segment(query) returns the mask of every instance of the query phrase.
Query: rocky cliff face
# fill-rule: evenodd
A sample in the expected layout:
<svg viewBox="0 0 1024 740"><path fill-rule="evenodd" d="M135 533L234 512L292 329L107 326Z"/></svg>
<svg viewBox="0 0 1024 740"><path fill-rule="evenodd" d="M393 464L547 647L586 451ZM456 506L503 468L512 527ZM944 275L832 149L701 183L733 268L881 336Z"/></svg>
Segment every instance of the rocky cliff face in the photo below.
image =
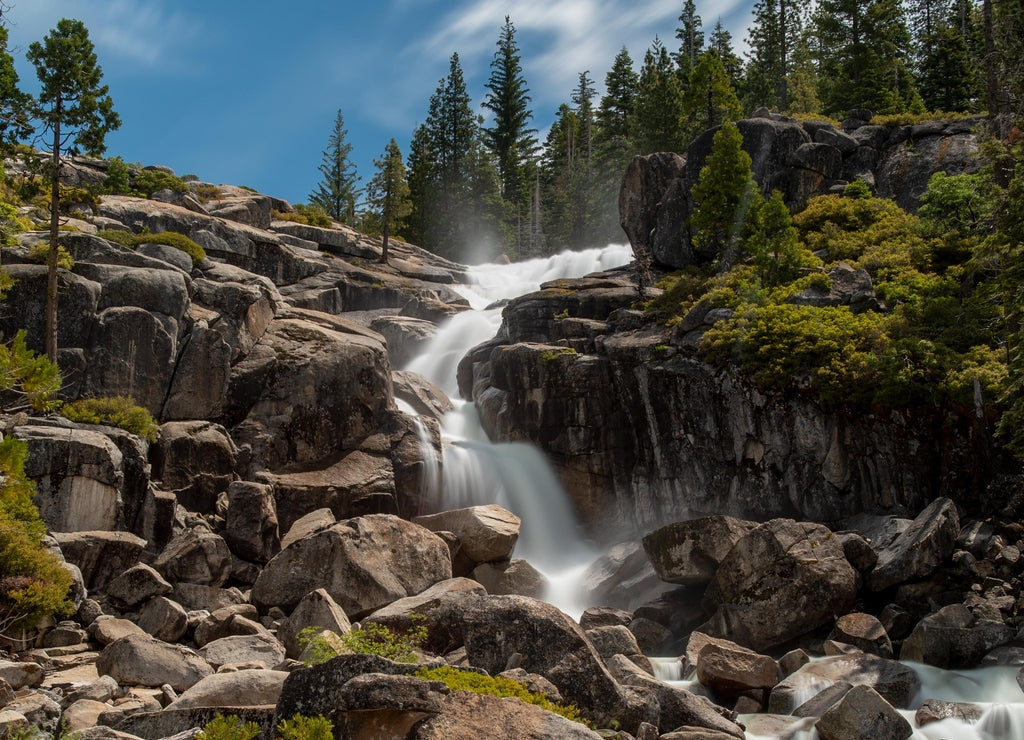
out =
<svg viewBox="0 0 1024 740"><path fill-rule="evenodd" d="M427 407L435 401L432 387L403 375L393 377L389 347L401 357L431 333L436 321L467 306L449 287L465 268L397 243L391 264L370 269L366 261L380 256L377 243L347 228L325 229L271 219L271 209L289 209L283 202L239 188L222 187L219 199L202 204L189 194L157 193L162 200L105 195L91 222L76 219L61 240L74 259L74 269L61 272L58 343L65 398L124 395L145 407L162 423L161 440L153 451L136 438L136 449L62 420L14 420L5 429L30 442L31 474L40 484L40 505L49 528L60 531L128 529L144 537L157 550L173 529L174 501L201 515L224 515L222 498L232 480L270 484L283 528L316 509L327 506L337 518L378 512L414 514L419 510L421 449L412 418L396 409L395 391ZM29 261L30 247L49 239L44 231L21 234L21 245L5 251L4 266L16 280L0 317L0 333L6 338L25 328L31 348L42 350L46 267ZM162 244L143 244L131 250L95 235L98 229L183 233L205 248L208 258L195 267L186 253ZM72 171L80 179L102 163L79 159ZM369 327L371 321L388 330L391 341ZM403 328L413 321L416 337Z"/></svg>
<svg viewBox="0 0 1024 740"><path fill-rule="evenodd" d="M955 175L978 170L979 131L985 122L981 117L946 123L939 121L900 126L869 125L870 111L851 111L851 116L838 130L830 121L802 121L765 112L737 122L745 150L751 157L754 177L766 195L777 188L791 209L800 209L809 197L838 189L855 180L863 180L881 197L893 198L903 209L914 210L933 173L940 171ZM694 208L690 192L709 153L716 128L699 136L684 154L661 153L636 158L626 171L620 197L621 225L635 248L646 248L655 262L676 269L711 260L717 255L701 253L690 245L687 222Z"/></svg>
<svg viewBox="0 0 1024 740"><path fill-rule="evenodd" d="M470 353L460 367L460 387L477 401L485 427L494 439L530 440L546 450L583 518L597 531L613 537L625 523L642 532L666 522L710 514L726 513L758 520L784 516L829 522L863 511L915 512L940 493L966 500L988 480L989 430L972 416L946 412L875 415L825 414L816 404L797 395L766 395L729 370L713 368L698 359L687 333L643 322L640 314L627 308L637 297L626 272L550 284L540 292L512 301L506 309L502 336Z"/></svg>
<svg viewBox="0 0 1024 740"><path fill-rule="evenodd" d="M707 366L695 353L701 332L721 317L714 311L687 319L675 329L655 325L630 308L638 296L629 270L572 281L558 281L508 304L500 337L470 353L460 369L460 390L477 401L486 428L495 439L530 440L547 451L583 517L595 530L612 536L624 521L642 532L665 522L707 514L727 513L757 519L785 516L828 522L864 511L916 512L940 493L966 501L990 480L993 455L985 420L973 411L925 410L878 414L825 413L801 393L766 395L734 371ZM878 193L912 209L934 171L957 173L976 169L977 120L895 127L872 126L853 118L840 130L823 121L802 123L769 114L737 122L757 180L765 192L778 188L792 206L861 178ZM709 151L713 130L695 140L686 155L663 153L635 158L624 177L620 198L622 224L636 251L648 249L656 265L677 269L716 258L692 248L686 226L692 207L689 192ZM831 274L834 293L819 300L851 303L864 298L856 288L856 272L841 264L850 275ZM849 281L846 298L837 293Z"/></svg>

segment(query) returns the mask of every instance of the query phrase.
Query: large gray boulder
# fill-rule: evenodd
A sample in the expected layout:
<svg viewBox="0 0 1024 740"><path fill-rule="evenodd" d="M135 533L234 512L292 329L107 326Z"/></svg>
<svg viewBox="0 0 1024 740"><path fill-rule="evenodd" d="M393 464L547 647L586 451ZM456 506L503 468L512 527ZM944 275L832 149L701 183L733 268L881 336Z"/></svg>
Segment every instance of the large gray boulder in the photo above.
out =
<svg viewBox="0 0 1024 740"><path fill-rule="evenodd" d="M288 673L283 671L254 669L247 669L231 672L219 673L205 677L180 694L166 709L173 710L200 707L224 707L263 706L276 704Z"/></svg>
<svg viewBox="0 0 1024 740"><path fill-rule="evenodd" d="M351 624L343 609L334 601L325 589L319 588L304 596L289 616L280 623L277 630L277 635L286 649L287 657L297 659L301 655L302 647L299 638L299 633L309 627L314 627L319 632L325 630L340 634L351 630Z"/></svg>
<svg viewBox="0 0 1024 740"><path fill-rule="evenodd" d="M920 680L912 669L896 661L865 654L857 653L826 658L808 663L779 682L771 693L768 709L771 713L788 714L813 696L833 685L843 681L855 686L861 685L870 686L891 704L899 708L908 708L920 689Z"/></svg>
<svg viewBox="0 0 1024 740"><path fill-rule="evenodd" d="M822 525L777 518L758 526L740 539L721 563L705 595L704 606L712 615L703 631L714 636L725 637L751 649L762 650L785 642L831 621L835 615L847 612L853 604L857 589L857 573L846 559L841 542L832 532Z"/></svg>
<svg viewBox="0 0 1024 740"><path fill-rule="evenodd" d="M655 153L650 155L633 157L624 174L619 196L620 225L632 244L635 255L650 255L658 263L683 266L677 263L690 264L693 260L688 237L683 241L681 237L688 230L685 221L688 214L685 204L688 194L683 183L686 170L686 157L671 153Z"/></svg>
<svg viewBox="0 0 1024 740"><path fill-rule="evenodd" d="M225 265L216 265L204 270L205 277L194 280L194 303L213 313L208 320L212 331L216 332L230 348L230 362L234 362L248 354L265 333L282 301L277 289L269 280Z"/></svg>
<svg viewBox="0 0 1024 740"><path fill-rule="evenodd" d="M227 491L228 502L224 538L234 554L245 559L264 564L280 551L280 541L276 508L273 488L268 485L246 481L235 481L230 484Z"/></svg>
<svg viewBox="0 0 1024 740"><path fill-rule="evenodd" d="M231 575L232 563L230 549L222 537L202 527L198 526L180 532L173 537L154 562L154 568L172 583L182 582L203 585L217 588L223 585Z"/></svg>
<svg viewBox="0 0 1024 740"><path fill-rule="evenodd" d="M649 704L658 706L658 717L650 722L664 734L684 726L696 730L722 733L725 737L745 738L742 728L733 721L731 713L716 705L705 696L699 696L687 690L654 678L622 655L615 655L608 662L609 670L620 684L638 691L647 697Z"/></svg>
<svg viewBox="0 0 1024 740"><path fill-rule="evenodd" d="M910 526L890 545L880 552L878 560L873 570L867 575L867 586L874 591L880 591L899 583L920 579L930 574L952 554L960 529L959 517L955 503L947 498L939 498L934 501L915 518Z"/></svg>
<svg viewBox="0 0 1024 740"><path fill-rule="evenodd" d="M167 683L176 691L184 691L205 677L214 673L213 668L193 651L179 645L171 645L145 634L130 634L115 641L103 649L97 659L96 668L99 675L109 675L122 685L159 687Z"/></svg>
<svg viewBox="0 0 1024 740"><path fill-rule="evenodd" d="M871 738L875 740L905 740L913 734L913 728L907 720L881 696L869 686L861 685L854 687L844 696L823 714L815 726L822 740L857 740L861 738Z"/></svg>
<svg viewBox="0 0 1024 740"><path fill-rule="evenodd" d="M146 541L128 532L95 531L91 532L51 533L57 542L66 561L75 565L80 569L86 586L90 589L100 590L114 578L138 563L145 549Z"/></svg>
<svg viewBox="0 0 1024 740"><path fill-rule="evenodd" d="M139 563L120 574L108 583L106 587L107 595L127 607L132 607L152 597L165 595L172 591L172 585L168 582L152 567L143 563Z"/></svg>
<svg viewBox="0 0 1024 740"><path fill-rule="evenodd" d="M254 469L277 470L289 463L311 463L358 446L359 442L384 429L393 403L389 365L383 338L350 322L314 312L288 309L272 321L262 339L245 358L233 365L224 414L235 421L232 436L238 444L251 446Z"/></svg>
<svg viewBox="0 0 1024 740"><path fill-rule="evenodd" d="M505 669L514 654L522 655L520 666L528 672L542 675L555 685L567 703L575 705L590 719L601 724L617 721L627 730L650 718L650 708L641 697L621 687L610 674L578 624L550 604L523 596L491 596L480 599L463 613L463 637L469 664L495 674Z"/></svg>
<svg viewBox="0 0 1024 740"><path fill-rule="evenodd" d="M434 532L445 531L453 532L459 539L460 544L459 553L475 563L484 563L510 559L519 535L521 521L518 516L496 504L487 504L437 513L414 518L414 522Z"/></svg>
<svg viewBox="0 0 1024 740"><path fill-rule="evenodd" d="M211 329L206 320L195 322L189 335L185 338L166 400L162 408L161 418L167 421L216 418L222 413L230 375L230 364L232 348L225 339L223 332Z"/></svg>
<svg viewBox="0 0 1024 740"><path fill-rule="evenodd" d="M235 476L238 450L223 426L206 421L180 421L161 424L159 443L153 451L153 477L161 482L166 490L174 492L178 500L186 509L199 513L215 513L218 494L225 492Z"/></svg>
<svg viewBox="0 0 1024 740"><path fill-rule="evenodd" d="M285 648L280 641L267 632L251 635L232 635L208 642L198 651L200 656L217 670L223 665L260 663L267 668L275 668L283 663L286 656ZM252 702L258 704L267 702Z"/></svg>
<svg viewBox="0 0 1024 740"><path fill-rule="evenodd" d="M903 642L900 653L901 660L919 662L947 669L975 668L991 650L1012 640L1016 630L1002 622L979 619L964 604L953 604L942 608L920 620L911 633Z"/></svg>
<svg viewBox="0 0 1024 740"><path fill-rule="evenodd" d="M156 638L169 643L176 642L184 636L188 628L188 618L185 609L178 603L162 596L157 596L147 601L141 608L137 621L138 626L146 632Z"/></svg>
<svg viewBox="0 0 1024 740"><path fill-rule="evenodd" d="M482 737L496 737L499 732L505 737L527 740L547 740L554 737L563 740L596 740L602 736L580 723L572 721L552 712L530 704L511 703L498 697L461 691L456 691L443 698L439 712L417 725L411 737L417 740L476 740Z"/></svg>
<svg viewBox="0 0 1024 740"><path fill-rule="evenodd" d="M78 428L33 424L15 427L14 436L28 444L27 475L37 483L35 502L48 529L58 532L75 532L125 529L124 504L122 493L125 481L124 458L119 448L109 437L96 431Z"/></svg>
<svg viewBox="0 0 1024 740"><path fill-rule="evenodd" d="M737 541L753 528L756 524L727 516L715 515L706 517L669 524L645 535L643 539L643 546L660 579L666 582L687 585L702 585L711 581L719 565Z"/></svg>
<svg viewBox="0 0 1024 740"><path fill-rule="evenodd" d="M294 608L305 595L323 587L348 615L358 618L395 600L422 592L434 584L451 577L451 562L448 547L442 539L425 528L391 515L370 515L342 521L299 540L273 558L261 572L252 589L251 601L263 610L275 605L286 610Z"/></svg>
<svg viewBox="0 0 1024 740"><path fill-rule="evenodd" d="M180 325L177 319L134 306L109 307L98 314L86 357L83 394L87 396L126 396L156 416L160 415L174 372L177 359Z"/></svg>

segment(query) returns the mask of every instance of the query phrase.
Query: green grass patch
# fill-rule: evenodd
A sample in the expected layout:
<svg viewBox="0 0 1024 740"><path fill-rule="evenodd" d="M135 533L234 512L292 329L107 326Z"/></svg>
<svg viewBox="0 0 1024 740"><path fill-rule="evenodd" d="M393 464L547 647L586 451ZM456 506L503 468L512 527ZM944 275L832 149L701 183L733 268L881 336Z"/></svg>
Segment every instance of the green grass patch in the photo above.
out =
<svg viewBox="0 0 1024 740"><path fill-rule="evenodd" d="M590 726L576 707L553 702L541 693L531 691L521 683L505 677L494 677L471 671L460 670L449 666L443 666L432 668L422 668L414 674L421 679L444 682L453 691L468 691L479 694L496 696L503 698L516 698L560 715L570 720Z"/></svg>

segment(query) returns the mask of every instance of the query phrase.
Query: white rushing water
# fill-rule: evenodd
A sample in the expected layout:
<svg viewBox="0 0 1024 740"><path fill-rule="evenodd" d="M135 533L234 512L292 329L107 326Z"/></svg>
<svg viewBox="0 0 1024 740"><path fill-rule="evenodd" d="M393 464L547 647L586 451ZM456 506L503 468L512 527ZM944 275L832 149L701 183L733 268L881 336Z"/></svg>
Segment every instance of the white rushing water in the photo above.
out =
<svg viewBox="0 0 1024 740"><path fill-rule="evenodd" d="M501 323L501 308L488 308L492 303L537 290L542 282L562 278L577 277L628 263L633 258L628 245L603 248L520 263L479 265L469 270L475 284L456 288L474 309L457 315L440 327L425 351L406 368L422 374L445 391L457 406L443 421L444 454L443 467L430 458L424 474L435 509L442 510L498 502L523 520L515 553L545 574L552 585L545 599L577 618L587 604L574 589L581 573L597 555L582 536L567 497L543 455L533 446L521 443L492 443L482 428L474 405L458 399L456 372L459 362L471 348L496 336ZM1024 698L1016 681L1017 667L986 668L963 671L946 671L922 665L911 665L921 678L922 689L913 704L914 710L926 699L975 703L984 710L977 721L942 720L916 729L909 740L1024 740ZM692 676L684 680L680 658L651 658L658 678L698 693L707 693ZM820 740L812 718L794 719L784 736L792 740ZM777 736L747 734L748 740L768 740ZM914 725L913 709L902 714ZM420 425L425 445L430 448L426 430Z"/></svg>
<svg viewBox="0 0 1024 740"><path fill-rule="evenodd" d="M483 430L474 405L459 400L456 378L457 364L471 348L496 336L501 323L501 308L489 308L493 303L538 290L542 282L581 276L626 264L633 258L629 246L612 245L605 248L563 253L551 257L510 264L484 264L469 269L473 284L456 288L470 303L473 310L456 315L442 326L423 352L405 368L421 374L446 392L457 408L443 420L444 457L441 475L427 473L427 496L439 511L495 502L516 514L523 522L515 553L542 572L552 584L545 598L576 617L586 605L580 603L572 588L580 573L597 556L583 538L568 498L543 455L534 446L523 443L492 443Z"/></svg>

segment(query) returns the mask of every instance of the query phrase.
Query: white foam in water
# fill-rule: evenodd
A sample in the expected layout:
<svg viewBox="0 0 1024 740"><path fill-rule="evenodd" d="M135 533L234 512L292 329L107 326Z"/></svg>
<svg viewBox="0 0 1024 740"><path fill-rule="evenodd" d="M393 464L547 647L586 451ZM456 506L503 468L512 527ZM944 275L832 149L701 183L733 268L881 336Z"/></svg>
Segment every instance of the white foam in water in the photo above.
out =
<svg viewBox="0 0 1024 740"><path fill-rule="evenodd" d="M482 428L474 406L456 402L456 409L443 420L444 456L436 508L443 510L496 502L519 516L523 523L514 555L524 558L547 577L551 585L545 599L576 617L587 607L578 591L579 575L597 555L585 542L568 498L543 455L534 446L524 443L491 443ZM474 309L457 315L441 326L422 354L406 368L425 376L455 400L458 396L456 374L459 361L471 348L494 337L501 324L501 309L484 310L492 303L538 290L541 283L555 279L577 277L629 263L633 256L629 246L614 245L601 249L571 252L519 263L479 265L468 269L473 285L456 287ZM437 474L425 471L426 491L432 490Z"/></svg>
<svg viewBox="0 0 1024 740"><path fill-rule="evenodd" d="M494 337L500 327L501 309L484 310L496 301L537 290L542 282L583 275L628 263L632 258L629 246L611 246L606 248L505 265L480 265L469 269L473 285L456 287L474 309L457 315L441 327L422 355L407 367L427 377L451 396L457 407L443 420L444 455L442 473L428 463L424 474L427 492L435 489L439 510L496 502L519 516L523 523L515 555L526 559L546 575L553 586L546 599L576 618L588 604L577 591L580 573L596 555L585 543L566 495L540 451L524 443L491 443L482 429L474 406L457 401L456 367L464 355L475 346ZM947 719L915 730L910 740L1024 740L1024 696L1016 683L1017 666L953 672L914 664L923 685L914 707L927 698L980 704L986 711L975 724ZM661 679L701 692L700 684L680 680L681 662L677 658L651 658ZM785 736L791 740L818 740L813 718L795 719ZM421 440L433 453L425 427L420 426ZM770 736L747 734L748 740L769 740ZM913 724L913 710L902 713Z"/></svg>

